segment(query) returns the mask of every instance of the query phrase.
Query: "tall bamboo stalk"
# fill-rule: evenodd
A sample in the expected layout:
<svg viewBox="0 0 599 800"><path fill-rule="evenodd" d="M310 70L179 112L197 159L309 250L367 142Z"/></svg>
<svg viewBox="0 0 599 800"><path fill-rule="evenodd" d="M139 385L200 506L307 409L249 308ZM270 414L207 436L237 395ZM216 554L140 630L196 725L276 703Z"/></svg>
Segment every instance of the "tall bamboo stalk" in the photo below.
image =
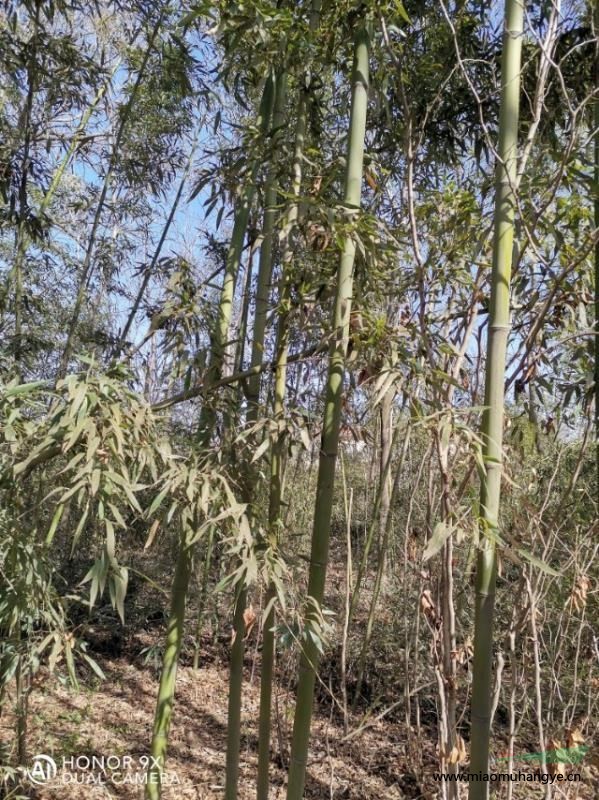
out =
<svg viewBox="0 0 599 800"><path fill-rule="evenodd" d="M483 454L485 468L481 488L480 508L481 530L476 579L474 658L471 714L471 772L488 772L492 687L493 624L496 576L496 554L492 534L498 528L502 467L502 452L504 401L504 381L507 341L510 328L510 290L515 208L515 182L517 175L517 153L524 7L523 0L506 0L502 61L498 156L496 178L495 220L485 387L485 410L482 422ZM485 800L488 795L488 782L471 782L469 786L469 800Z"/></svg>
<svg viewBox="0 0 599 800"><path fill-rule="evenodd" d="M178 661L183 635L186 599L192 565L192 549L186 540L185 535L182 531L175 573L171 589L171 605L156 708L151 745L151 756L156 760L149 770L146 794L147 800L159 800L161 793L161 777L165 762L170 724L173 709Z"/></svg>
<svg viewBox="0 0 599 800"><path fill-rule="evenodd" d="M27 743L28 721L28 673L25 661L24 649L22 645L22 640L21 622L17 623L17 636L19 648L17 667L15 678L16 700L16 726L17 748L17 765L24 766L27 762Z"/></svg>
<svg viewBox="0 0 599 800"><path fill-rule="evenodd" d="M247 261L244 278L241 302L241 307L237 329L239 330L235 352L235 359L234 370L236 373L241 372L245 361L245 354L247 340L252 281L254 269L254 256L259 244L257 238L249 242ZM240 405L243 394L243 385L241 384L237 387L238 395L238 405Z"/></svg>
<svg viewBox="0 0 599 800"><path fill-rule="evenodd" d="M346 235L338 269L323 423L323 429L319 462L307 597L321 607L323 601L328 555L334 483L341 417L344 377L353 289L353 273L356 245L351 235ZM369 66L369 34L365 24L358 28L355 36L352 78L352 96L344 196L348 217L353 219L360 208L368 96ZM302 650L291 751L287 800L301 800L304 789L316 671L319 661L317 648L311 637L305 637Z"/></svg>
<svg viewBox="0 0 599 800"><path fill-rule="evenodd" d="M293 255L290 242L290 234L299 217L299 200L302 182L305 137L307 125L307 93L309 86L300 89L295 134L291 192L293 198L286 215L284 236L282 241L280 290L275 365L273 416L276 421L283 417L285 403L288 349L288 334L289 276ZM275 643L274 631L275 619L274 599L276 595L275 588L271 585L267 589L266 602L271 607L263 623L259 721L257 800L268 800L269 792L270 741L272 702L272 684L274 671ZM281 435L275 439L271 448L268 525L271 542L275 547L278 543L281 521L281 512L284 472L284 445ZM313 0L310 19L310 31L316 30L319 20L321 4L320 0Z"/></svg>
<svg viewBox="0 0 599 800"><path fill-rule="evenodd" d="M212 525L208 533L208 538L201 579L197 613L195 626L196 630L196 639L194 647L193 667L197 671L199 667L201 644L201 637L203 629L204 615L206 605L208 582L212 563L214 534L214 528Z"/></svg>
<svg viewBox="0 0 599 800"><path fill-rule="evenodd" d="M277 211L276 207L278 192L277 174L279 167L276 153L278 134L284 123L287 79L286 71L279 71L276 76L271 153L265 188L265 205L257 280L250 366L255 368L262 363L265 343L266 326L273 267L273 240ZM237 796L243 675L244 638L245 634L244 613L246 605L246 591L241 583L237 591L234 621L235 634L231 654L229 681L225 795L225 800L235 800ZM248 407L246 420L249 426L253 425L259 418L261 374L257 373L249 377L247 394ZM251 465L246 476L245 501L251 509L255 493L257 473Z"/></svg>
<svg viewBox="0 0 599 800"><path fill-rule="evenodd" d="M14 262L11 273L15 281L15 359L17 363L17 374L20 374L20 364L22 345L22 314L23 268L30 239L24 222L25 218L23 211L29 201L27 197L26 178L28 171L32 103L35 91L35 77L29 69L29 80L24 122L24 142L20 189L19 187L20 220L17 230ZM64 174L74 155L93 114L106 92L120 64L120 59L106 82L101 86L91 103L84 112L78 126L64 155L54 173L49 187L39 204L37 215L43 217L55 195ZM35 12L39 15L39 3Z"/></svg>
<svg viewBox="0 0 599 800"><path fill-rule="evenodd" d="M263 623L260 689L258 754L257 800L268 800L269 793L270 740L275 647L275 617L274 600L276 596L275 587L270 585L266 594L266 605L271 607ZM271 449L269 508L269 531L273 545L278 545L281 514L284 468L284 443L282 437L278 437ZM274 388L273 419L280 419L284 413L287 367L287 330L281 329L278 339L279 343Z"/></svg>
<svg viewBox="0 0 599 800"><path fill-rule="evenodd" d="M224 277L215 327L212 335L210 357L206 375L203 382L204 389L207 395L212 386L221 379L231 318L233 301L250 211L255 193L256 181L260 165L256 158L253 163L247 183L237 206L231 239L227 254ZM274 99L274 76L270 71L265 83L259 114L259 126L265 136L269 129ZM209 445L215 421L215 411L212 401L205 396L198 427L199 446L205 447Z"/></svg>
<svg viewBox="0 0 599 800"><path fill-rule="evenodd" d="M167 632L167 640L163 659L151 746L151 753L155 760L149 768L146 789L146 800L159 800L161 793L160 777L164 769L168 736L174 700L177 665L184 629L186 601L193 564L192 552L186 531L181 531L175 573L171 593L171 607ZM227 255L224 278L217 315L211 341L210 359L204 385L208 390L221 377L233 301L236 279L238 273L249 213L255 191L255 185L259 164L255 161L245 188L236 211L231 241ZM210 445L216 417L216 412L210 399L205 398L200 416L198 438L199 447L205 449ZM258 127L266 134L271 119L273 98L273 81L270 75L265 84L258 116Z"/></svg>
<svg viewBox="0 0 599 800"><path fill-rule="evenodd" d="M214 539L215 533L214 528L210 527L208 534L208 539L201 580L197 614L195 625L196 631L193 665L195 670L199 668L201 641L206 603L209 577L212 564ZM240 329L235 355L235 372L240 372L243 364L249 306L250 285L252 278L254 255L256 247L256 241L252 238L248 245L248 250L243 289L241 298ZM223 428L229 432L233 426L231 414L227 413L223 421ZM238 386L238 397L241 398L242 386Z"/></svg>

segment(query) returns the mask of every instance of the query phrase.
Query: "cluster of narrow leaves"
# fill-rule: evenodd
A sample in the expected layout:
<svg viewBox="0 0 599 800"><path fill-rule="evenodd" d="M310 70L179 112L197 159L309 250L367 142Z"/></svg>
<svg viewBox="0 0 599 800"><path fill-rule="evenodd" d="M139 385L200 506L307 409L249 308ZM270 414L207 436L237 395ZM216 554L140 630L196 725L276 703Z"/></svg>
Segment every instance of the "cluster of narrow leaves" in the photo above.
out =
<svg viewBox="0 0 599 800"><path fill-rule="evenodd" d="M314 434L311 429L312 415L305 409L294 409L279 417L264 418L242 431L237 438L237 442L241 445L255 447L251 456L252 464L267 455L275 442L284 443L290 456L297 456L300 450L300 443L306 451L310 451Z"/></svg>
<svg viewBox="0 0 599 800"><path fill-rule="evenodd" d="M165 456L160 448L155 419L148 405L129 388L121 375L96 375L91 368L86 374L70 376L57 384L52 396L48 412L39 416L18 444L12 469L14 479L26 480L34 468L44 466L52 471L52 488L41 501L43 506L51 505L53 511L46 537L47 545L51 544L66 509L78 519L71 540L71 555L75 552L84 531L90 532L93 543L101 543L101 554L84 580L91 582L90 606L108 583L112 602L123 619L127 577L127 569L119 565L116 556L116 530L126 530L135 517L144 514L137 496L146 486L142 481L145 475L156 481L158 477L158 458Z"/></svg>
<svg viewBox="0 0 599 800"><path fill-rule="evenodd" d="M2 634L2 644L0 648L0 692L13 678L19 668L23 676L34 677L44 661L52 673L59 662L64 661L70 682L77 687L75 664L77 660L84 661L98 677L104 678L102 671L96 662L88 655L86 642L69 630L68 611L70 604L81 602L77 595L61 596L56 587L55 572L43 542L37 541L33 532L24 528L22 520L12 518L5 509L0 514L0 572L3 589L0 601L0 630Z"/></svg>
<svg viewBox="0 0 599 800"><path fill-rule="evenodd" d="M323 607L312 597L308 595L303 606L299 605L276 627L281 646L286 649L296 645L301 652L306 652L306 646L312 644L321 656L324 655L325 648L329 645L334 629L333 619L336 613L331 610Z"/></svg>
<svg viewBox="0 0 599 800"><path fill-rule="evenodd" d="M186 546L193 546L210 527L231 518L243 518L244 507L238 503L218 465L195 456L176 454L166 439L159 419L148 404L131 386L130 377L119 368L106 374L98 374L91 363L87 373L69 376L51 389L43 382L5 388L2 405L2 484L5 488L19 486L23 494L35 471L43 470L42 485L52 487L37 503L49 521L44 546L49 549L64 518L72 531L71 555L75 554L85 534L86 548L96 553L95 561L82 582L90 585L89 600L90 609L108 587L111 603L123 620L129 570L118 561L118 535L135 525L150 526L145 548L150 547L161 527L181 532ZM28 531L29 540L38 547L37 532ZM21 512L27 510L27 503L21 499Z"/></svg>
<svg viewBox="0 0 599 800"><path fill-rule="evenodd" d="M244 513L246 507L238 502L225 476L213 460L198 457L194 452L186 457L171 454L164 472L153 488L154 496L146 512L146 517L152 520L150 531L145 547L150 547L160 527L172 526L176 522L184 547L192 547L213 527L234 519L242 529L246 523Z"/></svg>

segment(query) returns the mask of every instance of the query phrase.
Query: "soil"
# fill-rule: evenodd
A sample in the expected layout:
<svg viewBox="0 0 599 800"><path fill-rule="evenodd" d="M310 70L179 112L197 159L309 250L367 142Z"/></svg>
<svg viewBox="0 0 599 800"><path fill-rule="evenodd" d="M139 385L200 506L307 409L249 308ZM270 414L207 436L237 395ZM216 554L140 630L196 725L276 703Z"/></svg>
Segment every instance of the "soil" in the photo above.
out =
<svg viewBox="0 0 599 800"><path fill-rule="evenodd" d="M144 770L139 767L150 741L157 686L157 671L130 652L113 657L95 655L107 678L102 684L89 673L77 691L56 676L45 675L31 695L28 748L30 757L42 753L50 756L59 764L58 778L36 787L25 779L21 796L35 800L85 800L92 798L143 800L143 786L126 781L143 780ZM350 718L349 737L345 736L340 712L332 705L314 715L305 798L344 800L433 800L439 796L439 785L433 781L432 772L436 767L436 744L432 735L417 741L414 733L391 715L379 720L367 717L363 731L364 717ZM223 796L227 707L227 669L223 659L213 652L197 671L188 665L180 666L177 681L177 693L167 759L169 784L163 786L163 800L221 800ZM259 698L259 675L250 646L248 650L242 717L239 800L254 800L257 762L257 725ZM288 752L281 755L278 742L288 742L292 718L292 694L278 685L272 743L271 800L284 800ZM77 769L77 783L60 783L62 758L78 757L99 759L113 757L104 776L101 770ZM566 784L553 797L584 800L597 798L592 785L597 773L589 774L576 790ZM543 786L517 783L513 798L543 798ZM0 719L0 742L13 744L14 719L8 713ZM114 757L131 756L133 767L128 771L114 770ZM491 796L505 797L505 788ZM94 775L101 778L103 783L91 782ZM467 795L465 783L461 788L462 797Z"/></svg>

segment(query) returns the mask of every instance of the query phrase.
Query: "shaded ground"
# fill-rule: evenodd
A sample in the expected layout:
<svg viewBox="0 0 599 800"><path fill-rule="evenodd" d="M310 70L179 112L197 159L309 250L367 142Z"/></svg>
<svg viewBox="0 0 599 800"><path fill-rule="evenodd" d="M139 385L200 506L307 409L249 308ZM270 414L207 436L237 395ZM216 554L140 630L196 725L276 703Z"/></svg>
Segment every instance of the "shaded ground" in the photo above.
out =
<svg viewBox="0 0 599 800"><path fill-rule="evenodd" d="M74 691L51 677L30 697L29 754L49 754L61 766L63 757L131 756L136 764L146 753L150 738L157 684L154 672L150 669L119 660L99 660L108 680L102 686ZM189 667L180 667L177 683L177 698L168 754L168 771L180 782L163 788L164 800L210 800L222 797L226 735L227 695L226 672L221 666L205 665L198 672ZM414 776L405 776L400 768L404 748L398 731L392 726L378 723L355 739L342 743L343 730L326 719L318 717L315 721L306 798L351 798L355 800L384 797L390 800L419 795L404 794L400 786L416 783ZM242 748L240 766L240 800L254 799L257 758L256 720L258 715L259 685L257 677L246 684L242 718ZM120 774L116 779L118 786L108 779L103 785L52 782L25 790L36 800L77 800L94 797L136 800L143 797L143 787L123 783ZM271 798L284 798L286 769L282 768L279 757L273 752ZM288 731L290 715L285 710L288 699L279 693L279 725ZM11 717L0 720L0 738L6 743L12 740ZM91 781L91 770L77 770L78 780Z"/></svg>
<svg viewBox="0 0 599 800"><path fill-rule="evenodd" d="M134 766L127 779L120 769L108 769L106 778L99 770L77 769L77 783L48 782L37 788L28 783L23 794L32 800L82 800L89 798L114 798L118 800L142 800L143 786L128 782L143 774L138 761L148 752L157 685L155 670L121 656L114 658L98 658L108 679L103 685L91 680L77 692L48 675L30 699L29 756L44 752L61 765L63 757L132 757ZM439 786L432 778L436 758L434 736L418 743L399 721L381 720L345 741L342 725L328 711L315 716L305 797L341 800L402 800L406 798L432 800L438 796ZM227 702L227 666L217 659L195 671L189 666L180 667L176 703L168 756L169 777L174 783L163 788L164 800L217 800L223 797ZM250 648L243 705L239 800L254 799L257 760L258 676L252 674ZM287 741L291 722L291 698L279 687L273 734L273 752L271 800L283 800L285 793L286 765L281 763L277 741ZM561 785L553 797L574 800L594 800L599 797L596 774L587 772L584 784ZM514 798L543 798L542 786L518 784L514 793ZM6 744L13 740L11 716L0 719L0 739ZM102 776L102 784L90 782L93 774ZM351 729L354 733L361 723L353 720ZM423 762L424 771L409 766ZM505 789L492 796L505 797Z"/></svg>

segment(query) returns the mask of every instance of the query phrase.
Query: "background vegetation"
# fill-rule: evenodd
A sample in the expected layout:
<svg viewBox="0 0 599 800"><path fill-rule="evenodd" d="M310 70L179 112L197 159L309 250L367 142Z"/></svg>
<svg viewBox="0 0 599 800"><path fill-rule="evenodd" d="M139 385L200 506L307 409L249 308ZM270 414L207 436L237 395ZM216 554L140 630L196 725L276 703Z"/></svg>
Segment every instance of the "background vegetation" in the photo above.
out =
<svg viewBox="0 0 599 800"><path fill-rule="evenodd" d="M497 789L498 797L592 798L597 789L599 715L598 514L599 484L599 199L599 22L592 2L446 2L374 0L151 3L6 0L0 16L0 617L0 797L78 797L63 787L35 788L25 775L33 754L152 753L145 797L216 797L455 798L467 795L467 784L434 782L434 771L581 772L581 783L549 786L509 783ZM171 763L184 779L176 788L161 785ZM487 798L487 785L470 784L470 800ZM120 789L121 797L141 797L140 786ZM520 758L526 752L550 752L531 762Z"/></svg>

